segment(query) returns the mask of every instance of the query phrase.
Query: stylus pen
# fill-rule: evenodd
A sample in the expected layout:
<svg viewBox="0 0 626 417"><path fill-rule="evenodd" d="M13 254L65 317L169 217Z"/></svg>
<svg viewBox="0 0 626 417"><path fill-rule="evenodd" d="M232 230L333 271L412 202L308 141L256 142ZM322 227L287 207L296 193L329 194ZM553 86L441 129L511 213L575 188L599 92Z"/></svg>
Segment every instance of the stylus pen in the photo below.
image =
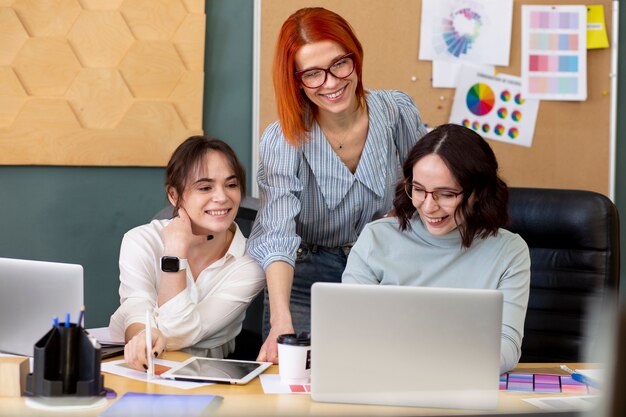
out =
<svg viewBox="0 0 626 417"><path fill-rule="evenodd" d="M154 377L154 365L152 353L152 348L151 315L150 309L146 309L146 323L145 327L146 333L146 352L148 364L147 376L148 381Z"/></svg>

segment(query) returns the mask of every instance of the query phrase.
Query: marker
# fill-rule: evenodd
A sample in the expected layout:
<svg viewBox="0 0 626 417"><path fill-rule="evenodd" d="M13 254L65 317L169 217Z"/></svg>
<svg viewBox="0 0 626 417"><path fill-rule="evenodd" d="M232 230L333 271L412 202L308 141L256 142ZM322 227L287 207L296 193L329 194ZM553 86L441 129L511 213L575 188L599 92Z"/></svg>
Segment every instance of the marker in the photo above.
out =
<svg viewBox="0 0 626 417"><path fill-rule="evenodd" d="M573 370L564 364L560 366L561 369L569 373L574 380L587 385L594 388L600 388L599 384L595 381Z"/></svg>
<svg viewBox="0 0 626 417"><path fill-rule="evenodd" d="M66 313L65 323L65 327L70 327L70 313Z"/></svg>
<svg viewBox="0 0 626 417"><path fill-rule="evenodd" d="M59 321L58 317L54 317L53 320L53 325L54 327L58 327L59 325Z"/></svg>

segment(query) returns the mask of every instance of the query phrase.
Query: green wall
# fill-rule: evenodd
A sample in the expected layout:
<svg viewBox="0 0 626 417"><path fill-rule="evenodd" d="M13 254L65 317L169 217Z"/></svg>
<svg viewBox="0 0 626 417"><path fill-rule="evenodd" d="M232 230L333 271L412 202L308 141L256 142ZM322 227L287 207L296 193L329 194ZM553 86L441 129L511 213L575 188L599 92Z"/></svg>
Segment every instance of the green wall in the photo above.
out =
<svg viewBox="0 0 626 417"><path fill-rule="evenodd" d="M85 277L86 325L90 327L107 325L109 316L117 306L118 265L119 245L123 234L130 228L147 222L165 203L162 168L56 167L20 167L2 166L0 170L0 256L77 263L84 265ZM252 84L253 0L206 0L207 27L203 126L206 133L224 139L232 145L246 166L250 177L251 157L250 137L251 131ZM621 213L626 213L626 168L621 161L626 160L626 117L620 117L618 123L618 152L616 201ZM626 6L620 9L621 32L620 37L620 54L623 62L626 57ZM619 87L619 108L626 112L626 80ZM622 259L626 259L626 227L621 227ZM620 80L626 79L626 64L619 68ZM622 270L622 281L626 284L626 266Z"/></svg>

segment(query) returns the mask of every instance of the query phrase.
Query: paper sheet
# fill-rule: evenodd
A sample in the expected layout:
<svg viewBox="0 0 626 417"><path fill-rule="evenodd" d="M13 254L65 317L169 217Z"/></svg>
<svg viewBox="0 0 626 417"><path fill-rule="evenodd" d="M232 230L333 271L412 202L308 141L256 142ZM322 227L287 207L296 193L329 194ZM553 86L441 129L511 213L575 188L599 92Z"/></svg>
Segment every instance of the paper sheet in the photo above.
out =
<svg viewBox="0 0 626 417"><path fill-rule="evenodd" d="M310 394L310 384L302 385L288 385L283 383L280 378L280 374L263 374L259 376L261 381L262 387L265 394Z"/></svg>
<svg viewBox="0 0 626 417"><path fill-rule="evenodd" d="M211 385L214 383L181 381L177 380L163 379L157 376L179 364L179 362L160 359L154 359L155 373L155 377L149 380L148 381L146 372L135 370L129 367L124 360L119 360L107 362L103 362L101 365L101 371L149 383L184 389L189 389Z"/></svg>
<svg viewBox="0 0 626 417"><path fill-rule="evenodd" d="M432 60L467 61L479 64L509 66L509 61L513 0L423 0L420 27L420 41L419 60Z"/></svg>
<svg viewBox="0 0 626 417"><path fill-rule="evenodd" d="M475 70L467 69L462 72L455 94L450 116L449 122L463 125L479 133L482 137L511 144L531 147L539 105L538 100L527 99L522 93L521 82L520 78L504 74L490 75Z"/></svg>
<svg viewBox="0 0 626 417"><path fill-rule="evenodd" d="M522 5L522 80L523 94L528 98L547 100L574 100L581 101L587 99L587 67L586 28L587 10L586 6L536 6Z"/></svg>
<svg viewBox="0 0 626 417"><path fill-rule="evenodd" d="M537 398L525 399L523 400L543 410L561 411L574 410L578 410L585 411L593 409L597 404L599 396L578 396L576 397L553 397Z"/></svg>
<svg viewBox="0 0 626 417"><path fill-rule="evenodd" d="M490 74L494 74L495 70L494 66L482 65L475 64L468 62L455 62L449 61L433 60L432 65L432 87L437 88L456 88L461 73L469 68L479 70L484 73Z"/></svg>
<svg viewBox="0 0 626 417"><path fill-rule="evenodd" d="M111 336L108 327L100 327L98 328L94 328L86 329L86 331L102 345L123 345L125 344L123 340L114 340Z"/></svg>
<svg viewBox="0 0 626 417"><path fill-rule="evenodd" d="M587 8L587 49L594 49L607 48L609 47L609 43L606 29L604 13L604 5L589 5Z"/></svg>

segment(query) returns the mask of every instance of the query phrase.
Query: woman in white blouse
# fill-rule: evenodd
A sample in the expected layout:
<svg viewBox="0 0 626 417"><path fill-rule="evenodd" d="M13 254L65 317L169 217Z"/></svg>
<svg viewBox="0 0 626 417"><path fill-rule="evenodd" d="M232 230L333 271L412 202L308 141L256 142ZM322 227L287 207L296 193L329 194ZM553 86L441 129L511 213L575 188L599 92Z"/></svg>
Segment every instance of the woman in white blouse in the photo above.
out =
<svg viewBox="0 0 626 417"><path fill-rule="evenodd" d="M148 224L137 227L126 233L122 242L119 261L120 273L120 306L111 318L109 327L113 338L125 338L125 361L135 369L147 369L147 353L145 332L147 311L151 317L152 346L150 354L157 356L165 350L184 350L195 355L223 358L234 350L234 339L241 330L246 308L263 287L265 278L262 268L245 253L246 240L234 221L242 198L245 194L245 172L233 150L221 140L193 135L176 149L167 165L165 186L168 199L175 206L174 218L167 220L154 220Z"/></svg>

